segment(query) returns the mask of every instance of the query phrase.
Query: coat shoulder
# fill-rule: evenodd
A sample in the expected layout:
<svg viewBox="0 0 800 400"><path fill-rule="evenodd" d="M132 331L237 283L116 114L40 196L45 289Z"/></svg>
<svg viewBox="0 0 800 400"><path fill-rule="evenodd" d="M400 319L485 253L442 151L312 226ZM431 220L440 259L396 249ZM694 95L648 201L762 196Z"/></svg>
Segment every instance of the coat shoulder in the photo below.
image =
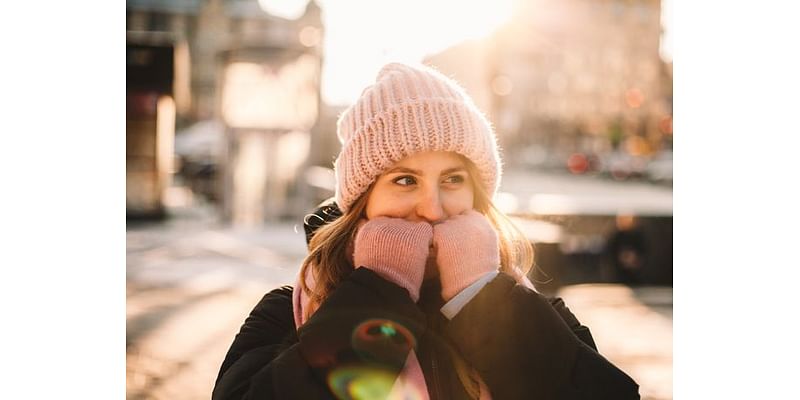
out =
<svg viewBox="0 0 800 400"><path fill-rule="evenodd" d="M293 286L284 285L265 294L251 312L251 316L257 315L263 317L267 316L274 317L278 316L282 320L289 320L293 325L292 304Z"/></svg>
<svg viewBox="0 0 800 400"><path fill-rule="evenodd" d="M227 371L243 358L247 354L262 353L264 348L270 347L274 349L283 348L286 344L298 341L292 312L292 297L293 289L289 286L282 286L265 294L252 310L236 335L222 363L217 379L217 385ZM254 362L255 358L251 358L250 363ZM266 363L268 358L260 362Z"/></svg>

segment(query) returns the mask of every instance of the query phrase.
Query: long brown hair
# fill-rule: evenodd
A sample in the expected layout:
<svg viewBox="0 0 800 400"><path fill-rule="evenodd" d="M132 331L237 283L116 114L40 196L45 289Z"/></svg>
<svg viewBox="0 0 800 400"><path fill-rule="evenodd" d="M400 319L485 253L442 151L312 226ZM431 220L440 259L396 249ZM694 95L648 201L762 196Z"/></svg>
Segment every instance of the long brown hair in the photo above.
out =
<svg viewBox="0 0 800 400"><path fill-rule="evenodd" d="M356 200L348 211L333 221L318 228L309 241L309 253L303 261L300 272L300 277L306 277L309 268L315 282L315 288L310 288L307 284L306 279L300 279L300 283L304 292L308 295L312 304L317 305L321 304L338 285L341 281L345 279L353 269L348 252L355 237L359 221L365 217L365 211L368 197L371 190L371 185L367 192ZM316 307L313 306L303 310L305 320Z"/></svg>

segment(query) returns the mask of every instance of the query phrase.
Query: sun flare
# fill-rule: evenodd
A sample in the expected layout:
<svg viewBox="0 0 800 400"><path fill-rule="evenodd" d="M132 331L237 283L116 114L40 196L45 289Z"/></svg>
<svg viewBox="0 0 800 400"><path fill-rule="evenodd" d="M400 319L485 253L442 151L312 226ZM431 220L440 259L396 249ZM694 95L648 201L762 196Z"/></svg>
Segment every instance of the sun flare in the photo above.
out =
<svg viewBox="0 0 800 400"><path fill-rule="evenodd" d="M441 0L373 1L367 2L351 0L317 0L323 11L323 22L325 26L325 64L323 68L322 96L327 102L335 104L350 104L360 93L360 89L369 84L380 66L389 61L420 62L426 55L438 52L461 42L486 37L511 17L514 0L475 1Z"/></svg>

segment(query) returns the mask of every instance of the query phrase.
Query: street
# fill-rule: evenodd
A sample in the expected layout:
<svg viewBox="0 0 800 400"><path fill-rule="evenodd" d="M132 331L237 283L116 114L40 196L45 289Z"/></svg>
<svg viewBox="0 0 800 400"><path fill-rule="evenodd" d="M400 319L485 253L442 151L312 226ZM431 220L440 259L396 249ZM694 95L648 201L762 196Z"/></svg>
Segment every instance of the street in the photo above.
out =
<svg viewBox="0 0 800 400"><path fill-rule="evenodd" d="M127 363L127 399L192 399L209 398L216 374L229 345L248 313L266 291L284 284L291 284L304 254L305 246L301 225L296 234L291 225L270 226L258 231L240 231L218 227L209 208L191 208L189 213L177 216L164 223L129 227L127 233L127 326L126 341Z"/></svg>

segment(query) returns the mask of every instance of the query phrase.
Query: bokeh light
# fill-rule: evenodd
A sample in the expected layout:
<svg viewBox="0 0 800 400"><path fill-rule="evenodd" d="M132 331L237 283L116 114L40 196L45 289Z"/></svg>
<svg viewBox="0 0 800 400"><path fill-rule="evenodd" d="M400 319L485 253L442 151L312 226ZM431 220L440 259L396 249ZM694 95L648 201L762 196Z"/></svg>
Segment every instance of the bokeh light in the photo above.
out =
<svg viewBox="0 0 800 400"><path fill-rule="evenodd" d="M299 33L299 39L302 44L307 47L311 47L316 46L320 42L322 34L319 28L312 26L305 26Z"/></svg>
<svg viewBox="0 0 800 400"><path fill-rule="evenodd" d="M589 166L589 162L587 158L584 154L580 153L574 153L568 158L567 163L568 168L571 173L576 174L582 174L588 171Z"/></svg>
<svg viewBox="0 0 800 400"><path fill-rule="evenodd" d="M659 123L659 128L661 132L667 135L672 135L673 129L673 124L672 117L668 116L664 116Z"/></svg>
<svg viewBox="0 0 800 400"><path fill-rule="evenodd" d="M511 93L513 86L511 81L506 75L501 75L494 78L492 82L492 88L493 92L499 96L505 96Z"/></svg>
<svg viewBox="0 0 800 400"><path fill-rule="evenodd" d="M376 367L346 366L334 369L328 376L328 385L337 399L386 399L389 395L395 382L397 374L388 369L384 369Z"/></svg>
<svg viewBox="0 0 800 400"><path fill-rule="evenodd" d="M366 361L373 361L394 366L400 367L404 364L408 354L415 346L416 341L412 333L405 327L393 321L384 319L371 319L360 324L354 331L352 337L352 347L361 358Z"/></svg>
<svg viewBox="0 0 800 400"><path fill-rule="evenodd" d="M625 100L627 105L631 108L639 108L644 101L644 96L642 92L637 88L632 88L627 90L625 94Z"/></svg>

